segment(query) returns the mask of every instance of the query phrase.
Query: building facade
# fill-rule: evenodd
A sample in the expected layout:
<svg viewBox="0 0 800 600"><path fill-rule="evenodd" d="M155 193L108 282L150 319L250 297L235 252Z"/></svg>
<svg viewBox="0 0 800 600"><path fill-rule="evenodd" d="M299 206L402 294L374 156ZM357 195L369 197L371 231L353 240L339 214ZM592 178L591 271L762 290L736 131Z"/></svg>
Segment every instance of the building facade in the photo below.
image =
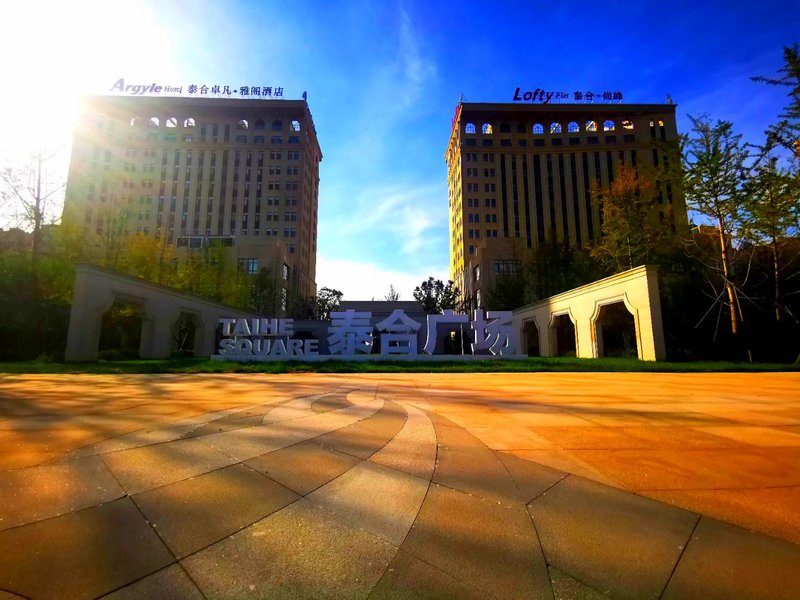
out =
<svg viewBox="0 0 800 600"><path fill-rule="evenodd" d="M510 272L517 268L521 258L536 251L542 243L555 242L572 247L586 246L599 238L602 217L599 205L591 199L592 186L607 187L623 165L629 167L661 167L667 159L666 146L677 139L675 105L571 104L496 104L463 102L457 107L445 158L448 168L450 248L450 276L476 308L482 306L482 299L498 274ZM687 219L685 203L668 182L659 189L657 218L672 219L676 230L685 228Z"/></svg>
<svg viewBox="0 0 800 600"><path fill-rule="evenodd" d="M315 284L320 150L311 113L305 100L242 100L222 98L119 96L86 97L74 134L63 221L86 229L93 250L100 255L129 235L152 236L175 247L178 260L212 247L230 247L228 254L249 275L268 267L293 286L293 291L306 299L317 293Z"/></svg>

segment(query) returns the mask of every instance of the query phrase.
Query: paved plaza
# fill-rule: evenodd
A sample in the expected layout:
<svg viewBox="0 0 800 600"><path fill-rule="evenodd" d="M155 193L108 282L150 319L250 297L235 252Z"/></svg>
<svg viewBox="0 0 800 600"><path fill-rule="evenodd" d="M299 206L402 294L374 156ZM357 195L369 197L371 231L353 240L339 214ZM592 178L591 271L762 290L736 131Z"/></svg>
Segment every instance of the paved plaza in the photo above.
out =
<svg viewBox="0 0 800 600"><path fill-rule="evenodd" d="M525 374L416 374L310 375L0 375L0 598L530 598L555 599L800 598L800 374L529 373Z"/></svg>

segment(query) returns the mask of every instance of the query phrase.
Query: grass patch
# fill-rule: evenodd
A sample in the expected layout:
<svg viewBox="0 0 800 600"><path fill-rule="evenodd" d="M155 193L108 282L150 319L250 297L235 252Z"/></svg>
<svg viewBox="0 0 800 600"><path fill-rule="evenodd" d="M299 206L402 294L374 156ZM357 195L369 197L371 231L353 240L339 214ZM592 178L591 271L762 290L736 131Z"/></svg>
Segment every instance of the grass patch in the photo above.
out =
<svg viewBox="0 0 800 600"><path fill-rule="evenodd" d="M536 372L670 372L674 373L749 372L800 372L800 365L791 364L703 361L691 362L651 362L618 358L584 359L567 357L551 358L536 358L512 361L490 360L475 362L402 362L398 361L368 362L333 361L314 363L294 361L262 363L245 363L219 362L201 358L179 358L159 360L135 360L101 361L86 363L69 363L44 361L0 362L0 373L9 374L167 374L190 373L303 373L471 373Z"/></svg>

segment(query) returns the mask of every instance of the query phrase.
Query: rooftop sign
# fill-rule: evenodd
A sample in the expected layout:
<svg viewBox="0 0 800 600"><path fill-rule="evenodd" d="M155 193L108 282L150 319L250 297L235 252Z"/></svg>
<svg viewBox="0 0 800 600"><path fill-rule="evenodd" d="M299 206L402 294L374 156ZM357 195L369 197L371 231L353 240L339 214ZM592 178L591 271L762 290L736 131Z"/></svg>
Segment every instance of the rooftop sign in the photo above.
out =
<svg viewBox="0 0 800 600"><path fill-rule="evenodd" d="M525 102L546 104L571 102L584 103L604 102L608 103L613 102L621 102L623 98L622 92L618 91L604 91L600 92L592 91L575 91L571 93L567 91L549 91L538 88L532 91L528 90L524 91L518 86L513 94L513 102Z"/></svg>
<svg viewBox="0 0 800 600"><path fill-rule="evenodd" d="M203 96L257 99L282 99L284 95L284 88L279 86L270 86L254 85L238 86L214 84L210 85L205 84L171 85L160 83L146 83L126 84L125 78L119 78L111 87L108 92L134 96ZM305 91L302 99L306 99Z"/></svg>

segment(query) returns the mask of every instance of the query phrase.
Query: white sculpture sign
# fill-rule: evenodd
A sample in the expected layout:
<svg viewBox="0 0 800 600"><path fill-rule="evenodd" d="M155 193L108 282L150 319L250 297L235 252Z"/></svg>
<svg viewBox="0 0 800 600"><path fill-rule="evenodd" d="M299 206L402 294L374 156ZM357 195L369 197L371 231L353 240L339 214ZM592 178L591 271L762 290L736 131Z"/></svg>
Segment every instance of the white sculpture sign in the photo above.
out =
<svg viewBox="0 0 800 600"><path fill-rule="evenodd" d="M438 325L454 326L471 337L469 345L472 355L507 357L518 355L517 335L512 326L512 313L508 311L490 311L476 310L471 321L468 316L446 309L441 315L427 315L425 343L420 354L418 350L418 333L423 324L407 316L403 310L397 309L384 319L372 325L370 312L350 310L331 312L330 325L327 329L328 355L320 355L318 339L294 339L294 319L245 319L221 318L222 336L216 358L220 360L267 360L280 359L317 360L321 357L394 356L427 358L436 354ZM380 342L379 354L373 354L376 330L379 334Z"/></svg>

